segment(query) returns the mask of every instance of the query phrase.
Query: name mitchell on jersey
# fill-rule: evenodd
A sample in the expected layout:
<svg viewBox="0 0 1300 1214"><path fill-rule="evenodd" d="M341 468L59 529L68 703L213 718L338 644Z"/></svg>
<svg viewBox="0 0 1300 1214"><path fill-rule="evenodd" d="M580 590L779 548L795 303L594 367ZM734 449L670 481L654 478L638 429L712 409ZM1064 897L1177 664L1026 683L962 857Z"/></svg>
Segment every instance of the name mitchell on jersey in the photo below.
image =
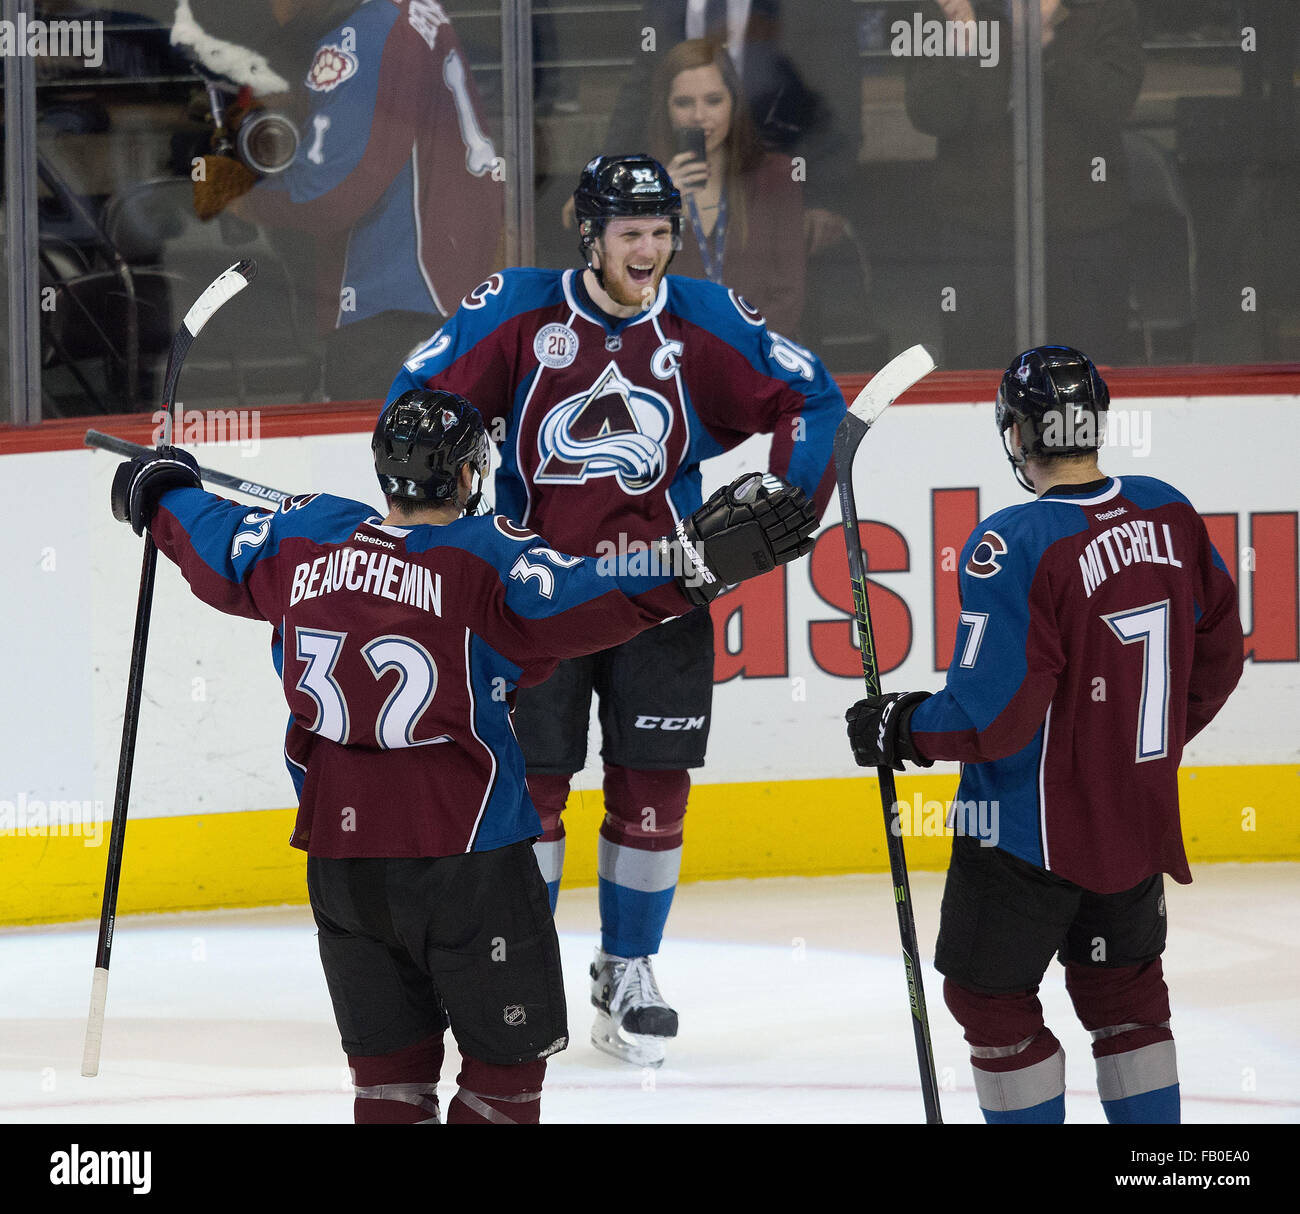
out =
<svg viewBox="0 0 1300 1214"><path fill-rule="evenodd" d="M1078 559L1086 596L1091 597L1095 589L1109 577L1101 558L1101 551L1105 552L1112 573L1118 573L1122 567L1142 562L1182 567L1182 563L1174 554L1169 524L1162 524L1165 552L1161 553L1159 540L1154 522L1140 519L1132 522L1120 523L1101 533L1087 545Z"/></svg>

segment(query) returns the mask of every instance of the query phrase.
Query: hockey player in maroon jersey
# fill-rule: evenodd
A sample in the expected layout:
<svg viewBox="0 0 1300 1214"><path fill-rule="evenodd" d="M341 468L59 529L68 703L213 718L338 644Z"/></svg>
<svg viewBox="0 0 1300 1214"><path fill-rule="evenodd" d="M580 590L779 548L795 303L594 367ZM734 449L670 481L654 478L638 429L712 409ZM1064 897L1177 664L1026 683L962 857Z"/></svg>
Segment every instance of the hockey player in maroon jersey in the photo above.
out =
<svg viewBox="0 0 1300 1214"><path fill-rule="evenodd" d="M1099 1095L1110 1122L1177 1123L1179 1090L1168 994L1160 963L1167 933L1162 873L1190 883L1179 818L1177 772L1183 748L1219 711L1242 674L1243 646L1235 586L1194 508L1174 487L1151 477L1106 477L1097 462L1110 395L1092 363L1075 349L1045 345L1020 354L1001 380L995 418L1018 479L1036 501L1002 510L976 526L961 555L961 629L943 690L893 693L859 701L847 714L855 759L865 767L955 759L964 765L953 812L955 833L934 964L945 977L945 1001L966 1032L981 1110L988 1122L1061 1122L1064 1118L1064 1053L1042 1016L1036 992L1054 953L1060 958L1076 1014L1092 1035Z"/></svg>
<svg viewBox="0 0 1300 1214"><path fill-rule="evenodd" d="M585 167L574 196L585 270L509 269L494 275L464 299L458 312L407 361L390 388L389 402L417 385L461 392L480 402L502 456L495 483L497 506L567 551L598 555L652 540L700 505L702 462L759 433L773 435L769 468L802 488L820 513L832 490L831 445L846 406L837 387L815 355L767 328L760 313L724 285L666 274L679 240L681 199L664 168L648 155L598 157ZM546 830L536 851L555 903L562 875L565 807L572 775L584 768L592 692L599 696L606 813L597 842L601 940L591 971L595 1046L638 1065L659 1065L679 1020L658 989L650 958L659 951L680 868L691 769L704 763L712 697L713 633L709 615L699 610L628 643L561 665L547 684L521 693L514 722L528 763L528 784Z"/></svg>
<svg viewBox="0 0 1300 1214"><path fill-rule="evenodd" d="M194 458L174 447L140 456L120 466L113 485L113 514L150 534L203 600L223 611L273 623L273 657L291 712L284 752L300 801L292 844L308 852L308 887L339 1032L354 1076L356 1122L436 1121L444 1029L450 1024L463 1060L449 1123L537 1123L546 1058L567 1045L567 1023L558 945L547 890L530 845L542 829L525 784L524 763L509 720L516 687L545 678L557 660L613 644L711 600L722 588L807 552L816 520L802 492L767 474L738 478L656 543L649 571L631 572L556 550L534 533L502 517L472 516L489 457L481 416L461 396L418 390L404 395L381 419L372 441L377 474L389 508L385 518L358 502L317 494L290 498L276 511L249 508L203 492Z"/></svg>

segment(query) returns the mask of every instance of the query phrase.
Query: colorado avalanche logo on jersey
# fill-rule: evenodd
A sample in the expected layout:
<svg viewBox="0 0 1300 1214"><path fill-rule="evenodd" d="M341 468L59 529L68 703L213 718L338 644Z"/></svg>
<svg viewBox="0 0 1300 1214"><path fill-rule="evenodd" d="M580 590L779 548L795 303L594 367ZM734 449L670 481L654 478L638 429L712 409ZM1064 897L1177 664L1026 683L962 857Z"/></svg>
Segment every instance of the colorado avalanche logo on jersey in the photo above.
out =
<svg viewBox="0 0 1300 1214"><path fill-rule="evenodd" d="M668 401L661 395L627 380L612 361L590 389L556 404L542 420L538 435L539 467L533 478L538 482L582 483L594 478L614 476L627 494L645 493L663 478L667 465L666 443L674 418Z"/></svg>

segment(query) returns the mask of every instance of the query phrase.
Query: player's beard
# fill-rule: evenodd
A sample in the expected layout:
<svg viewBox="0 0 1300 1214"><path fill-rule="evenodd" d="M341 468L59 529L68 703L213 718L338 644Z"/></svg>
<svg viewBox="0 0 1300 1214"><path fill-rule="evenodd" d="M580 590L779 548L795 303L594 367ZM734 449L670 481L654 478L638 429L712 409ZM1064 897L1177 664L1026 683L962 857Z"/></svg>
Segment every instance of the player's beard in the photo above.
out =
<svg viewBox="0 0 1300 1214"><path fill-rule="evenodd" d="M648 309L654 301L667 268L667 258L656 264L647 280L639 282L630 275L626 261L611 271L604 272L602 286L607 295L617 304L624 307L633 307L642 310Z"/></svg>

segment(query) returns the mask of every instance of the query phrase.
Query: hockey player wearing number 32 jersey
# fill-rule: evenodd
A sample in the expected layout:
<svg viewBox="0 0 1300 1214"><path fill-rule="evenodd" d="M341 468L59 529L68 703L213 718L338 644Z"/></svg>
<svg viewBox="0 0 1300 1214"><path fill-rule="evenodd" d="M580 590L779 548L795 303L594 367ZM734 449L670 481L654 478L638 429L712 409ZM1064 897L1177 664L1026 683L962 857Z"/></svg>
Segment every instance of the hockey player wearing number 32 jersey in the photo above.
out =
<svg viewBox="0 0 1300 1214"><path fill-rule="evenodd" d="M863 766L962 761L952 857L944 893L935 965L945 977L944 1000L966 1033L980 1106L988 1122L1058 1122L1064 1120L1064 1053L1044 1020L1036 992L1054 953L1060 956L1075 1011L1092 1036L1099 1096L1110 1122L1178 1122L1179 1091L1168 994L1160 962L1167 932L1162 873L1190 883L1179 820L1177 772L1184 745L1213 720L1242 675L1243 642L1234 583L1192 505L1174 487L1153 478L1104 476L1096 463L1110 394L1093 364L1077 350L1046 345L1021 354L1002 377L996 419L1018 478L1037 498L999 512L977 526L960 555L961 626L945 686L937 693L895 693L860 701L847 714L855 758Z"/></svg>
<svg viewBox="0 0 1300 1214"><path fill-rule="evenodd" d="M814 354L767 328L760 313L726 286L665 274L679 240L681 199L663 167L647 155L600 157L586 166L574 197L586 270L509 269L494 275L463 300L458 312L400 369L388 401L417 386L461 392L479 402L502 457L496 480L496 506L567 551L594 555L623 553L667 531L701 503L701 463L756 434L772 434L770 470L802 488L820 515L833 487L830 447L846 406L836 385ZM597 840L601 943L591 970L596 1047L638 1065L659 1065L664 1041L677 1033L677 1015L660 994L649 960L660 947L680 868L690 769L704 764L712 698L713 630L709 614L698 611L617 647L561 664L550 681L520 693L514 723L527 760L528 784L546 830L536 849L555 902L563 866L564 828L561 819L573 774L584 768L592 692L599 697L606 814Z"/></svg>
<svg viewBox="0 0 1300 1214"><path fill-rule="evenodd" d="M193 457L171 447L122 464L113 482L113 514L150 534L203 601L227 613L271 622L272 652L291 714L284 751L300 800L292 844L308 852L308 886L324 971L356 1090L354 1115L357 1122L436 1122L444 1030L450 1025L463 1059L450 1123L536 1123L546 1059L568 1042L565 1003L555 924L531 844L542 829L524 783L524 763L509 720L516 688L546 677L557 660L616 643L708 601L724 586L793 559L810 549L815 517L801 491L760 473L737 479L655 544L655 567L631 576L557 550L532 531L502 517L472 517L489 450L479 414L461 396L420 390L407 394L386 412L373 437L375 468L389 508L383 517L361 503L320 494L291 498L276 512L242 506L203 492Z"/></svg>

